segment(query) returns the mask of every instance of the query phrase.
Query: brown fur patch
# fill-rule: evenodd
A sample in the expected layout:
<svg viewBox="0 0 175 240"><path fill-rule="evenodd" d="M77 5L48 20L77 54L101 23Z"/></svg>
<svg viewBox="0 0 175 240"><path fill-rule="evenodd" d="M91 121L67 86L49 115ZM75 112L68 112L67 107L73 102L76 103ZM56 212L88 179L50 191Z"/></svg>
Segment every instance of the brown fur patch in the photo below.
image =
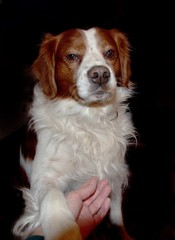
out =
<svg viewBox="0 0 175 240"><path fill-rule="evenodd" d="M21 146L21 150L22 154L23 155L25 159L29 160L33 160L36 152L37 138L37 136L34 130L30 129L26 132L26 133L24 141Z"/></svg>

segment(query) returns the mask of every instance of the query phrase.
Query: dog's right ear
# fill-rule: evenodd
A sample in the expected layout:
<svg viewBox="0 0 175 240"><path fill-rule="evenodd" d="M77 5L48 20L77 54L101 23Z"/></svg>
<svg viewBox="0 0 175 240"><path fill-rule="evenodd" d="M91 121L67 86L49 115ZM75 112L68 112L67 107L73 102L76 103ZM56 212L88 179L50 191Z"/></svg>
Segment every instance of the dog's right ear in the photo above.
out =
<svg viewBox="0 0 175 240"><path fill-rule="evenodd" d="M119 54L120 63L121 67L121 71L120 82L122 86L126 86L127 87L129 86L131 82L130 83L131 71L131 66L130 53L131 47L127 37L126 36L126 35L117 29L114 29L110 30L111 33L114 38L118 48Z"/></svg>
<svg viewBox="0 0 175 240"><path fill-rule="evenodd" d="M57 93L57 87L55 81L55 52L57 47L58 41L58 37L56 37L50 34L46 34L44 38L41 43L38 57L34 62L32 66L32 72L34 76L40 83L41 87L43 91L48 97L52 99L56 97Z"/></svg>

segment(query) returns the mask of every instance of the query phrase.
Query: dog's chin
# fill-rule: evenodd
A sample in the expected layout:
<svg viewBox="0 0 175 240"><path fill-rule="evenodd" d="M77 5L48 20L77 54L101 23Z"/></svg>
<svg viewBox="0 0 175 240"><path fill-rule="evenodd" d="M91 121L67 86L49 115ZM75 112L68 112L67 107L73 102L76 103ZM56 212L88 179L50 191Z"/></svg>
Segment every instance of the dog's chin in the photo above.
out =
<svg viewBox="0 0 175 240"><path fill-rule="evenodd" d="M78 95L75 97L79 97L75 100L77 100L83 104L86 105L102 105L107 104L113 99L114 95L115 94L111 91L98 90L98 91L93 92L88 94L86 97L84 95L83 97Z"/></svg>

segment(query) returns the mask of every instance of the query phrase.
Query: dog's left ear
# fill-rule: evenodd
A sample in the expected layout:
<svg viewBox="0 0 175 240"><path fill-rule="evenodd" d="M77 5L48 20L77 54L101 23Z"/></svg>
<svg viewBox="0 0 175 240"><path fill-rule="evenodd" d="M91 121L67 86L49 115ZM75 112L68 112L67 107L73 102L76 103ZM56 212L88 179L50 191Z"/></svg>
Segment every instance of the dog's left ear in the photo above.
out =
<svg viewBox="0 0 175 240"><path fill-rule="evenodd" d="M32 71L34 76L39 82L41 86L43 91L48 97L52 99L56 97L57 91L57 87L55 81L55 53L57 46L58 38L50 34L46 34L40 45L40 49L38 58L35 60L32 66Z"/></svg>
<svg viewBox="0 0 175 240"><path fill-rule="evenodd" d="M131 74L131 69L130 52L130 44L127 38L124 33L123 33L116 29L112 29L111 32L112 35L117 45L119 53L119 57L121 66L121 75L119 80L119 84L120 82L122 86L125 85L123 86L129 87L129 85Z"/></svg>

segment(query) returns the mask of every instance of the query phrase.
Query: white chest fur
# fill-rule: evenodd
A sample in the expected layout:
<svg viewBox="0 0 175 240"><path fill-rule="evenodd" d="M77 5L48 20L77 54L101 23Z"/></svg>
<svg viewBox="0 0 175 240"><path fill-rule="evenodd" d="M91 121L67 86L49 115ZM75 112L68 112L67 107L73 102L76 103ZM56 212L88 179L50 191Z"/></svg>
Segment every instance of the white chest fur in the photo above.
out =
<svg viewBox="0 0 175 240"><path fill-rule="evenodd" d="M101 178L106 177L110 180L117 175L121 182L126 180L127 174L127 167L124 161L128 140L133 133L133 128L130 119L130 114L126 110L126 104L125 106L121 104L122 96L126 95L125 90L116 93L116 102L100 107L93 107L81 106L73 100L59 100L49 101L45 98L40 89L36 87L37 98L34 102L31 112L38 139L38 143L33 170L33 181L36 181L35 177L35 172L42 170L42 175L47 174L47 177L49 174L60 180L63 179L65 183L69 178L69 182L75 181L79 184L92 175L97 175ZM73 188L73 184L69 184L70 187ZM75 182L74 187L77 186Z"/></svg>

